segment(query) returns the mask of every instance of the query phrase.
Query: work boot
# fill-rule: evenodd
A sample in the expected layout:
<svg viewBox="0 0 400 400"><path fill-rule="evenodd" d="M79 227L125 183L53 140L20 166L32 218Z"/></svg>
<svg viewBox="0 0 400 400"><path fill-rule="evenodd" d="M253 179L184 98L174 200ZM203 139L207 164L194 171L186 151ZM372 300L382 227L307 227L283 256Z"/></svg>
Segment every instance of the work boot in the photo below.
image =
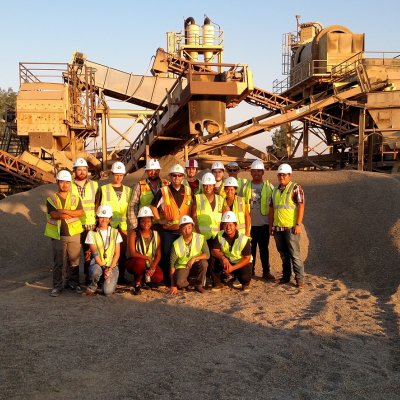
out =
<svg viewBox="0 0 400 400"><path fill-rule="evenodd" d="M202 285L197 285L195 288L196 291L202 294L205 293L205 290Z"/></svg>

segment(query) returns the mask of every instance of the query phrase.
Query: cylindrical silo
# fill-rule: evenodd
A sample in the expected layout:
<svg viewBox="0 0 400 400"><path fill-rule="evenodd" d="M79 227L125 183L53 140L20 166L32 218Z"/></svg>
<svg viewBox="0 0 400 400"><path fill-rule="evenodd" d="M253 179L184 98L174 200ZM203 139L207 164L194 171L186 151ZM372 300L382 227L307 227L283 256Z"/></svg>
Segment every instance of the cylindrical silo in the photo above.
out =
<svg viewBox="0 0 400 400"><path fill-rule="evenodd" d="M210 20L207 16L204 21L204 23L202 27L203 39L203 46L213 46L214 44L214 39L215 29ZM213 51L205 51L204 54L204 62L211 62L214 54Z"/></svg>
<svg viewBox="0 0 400 400"><path fill-rule="evenodd" d="M200 43L200 26L196 24L194 18L190 17L185 20L185 41L186 45L193 46L198 46ZM191 61L198 61L198 52L196 51L190 51L190 49L187 53Z"/></svg>

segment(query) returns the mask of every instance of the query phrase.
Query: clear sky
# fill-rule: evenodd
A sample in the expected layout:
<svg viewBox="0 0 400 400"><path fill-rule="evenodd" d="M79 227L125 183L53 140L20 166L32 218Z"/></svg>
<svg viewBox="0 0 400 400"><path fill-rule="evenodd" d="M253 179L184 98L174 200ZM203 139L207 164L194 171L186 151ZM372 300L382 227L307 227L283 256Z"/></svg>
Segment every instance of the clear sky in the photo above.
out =
<svg viewBox="0 0 400 400"><path fill-rule="evenodd" d="M39 62L69 62L74 49L84 52L90 60L125 71L140 74L146 73L151 57L158 47L166 47L166 31L181 31L184 19L192 15L201 26L205 14L224 29L224 61L231 63L246 63L253 72L255 85L271 91L273 79L281 79L281 48L282 34L296 30L295 14L301 16L300 22L318 21L325 27L331 25L344 25L354 32L366 34L366 51L400 51L400 26L400 0L362 1L349 0L321 1L310 0L298 1L293 0L279 1L244 0L217 1L206 0L194 2L177 0L166 1L130 1L126 0L96 1L17 0L2 2L2 16L0 24L1 51L0 66L0 87L4 89L11 88L18 91L18 63L22 61ZM249 106L228 112L228 123L234 123L258 114L263 111Z"/></svg>

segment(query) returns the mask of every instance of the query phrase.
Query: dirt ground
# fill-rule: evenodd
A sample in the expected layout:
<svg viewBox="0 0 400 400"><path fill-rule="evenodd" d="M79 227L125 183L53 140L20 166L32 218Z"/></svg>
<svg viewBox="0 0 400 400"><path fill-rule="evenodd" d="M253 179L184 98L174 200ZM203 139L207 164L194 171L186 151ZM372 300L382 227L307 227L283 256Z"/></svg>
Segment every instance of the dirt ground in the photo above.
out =
<svg viewBox="0 0 400 400"><path fill-rule="evenodd" d="M353 171L332 172L294 172L293 179L303 185L306 196L305 232L301 235L306 274L306 286L301 292L293 285L279 285L254 278L249 294L228 288L218 293L183 293L171 298L163 288L144 292L138 297L122 291L108 298L101 296L90 298L66 291L58 298L50 298L52 256L49 239L43 236L45 217L44 202L53 185L44 186L0 201L0 298L2 323L0 327L0 399L352 399L400 399L400 352L399 329L400 299L400 180L393 176ZM279 277L282 266L272 239L270 243L272 273ZM275 172L267 172L264 177L276 182ZM139 178L137 173L126 181L132 183ZM257 263L256 274L261 276L261 266Z"/></svg>

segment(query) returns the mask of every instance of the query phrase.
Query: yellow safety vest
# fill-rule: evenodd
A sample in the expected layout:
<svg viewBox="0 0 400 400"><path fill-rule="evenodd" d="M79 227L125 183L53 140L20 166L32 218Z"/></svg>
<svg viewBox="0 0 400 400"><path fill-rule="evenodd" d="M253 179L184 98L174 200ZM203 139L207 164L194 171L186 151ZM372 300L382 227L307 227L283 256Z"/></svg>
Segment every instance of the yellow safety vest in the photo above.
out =
<svg viewBox="0 0 400 400"><path fill-rule="evenodd" d="M271 189L271 185L269 181L268 179L267 181L263 183L261 191L261 197L260 202L261 214L265 217L268 213L270 199L272 195L273 190ZM245 186L243 190L245 200L247 204L251 204L252 198L252 181L248 181Z"/></svg>
<svg viewBox="0 0 400 400"><path fill-rule="evenodd" d="M108 267L110 266L115 253L116 241L118 233L118 229L110 228L110 232L109 245L105 250L102 236L99 229L92 232L96 248L96 252L100 258L102 262L102 264ZM108 227L107 230L108 232Z"/></svg>
<svg viewBox="0 0 400 400"><path fill-rule="evenodd" d="M65 203L63 208L60 198L55 193L51 196L46 199L51 205L57 209L76 210L79 203L79 196L75 196L70 192L68 192ZM55 239L60 240L60 234L61 220L52 219L50 214L47 214L47 221L44 235L51 238ZM83 231L82 225L78 216L73 218L65 219L65 221L68 225L68 230L70 235L73 236L79 234Z"/></svg>
<svg viewBox="0 0 400 400"><path fill-rule="evenodd" d="M132 189L124 185L123 184L123 189L121 194L121 198L119 200L112 185L108 184L101 187L102 196L101 205L108 205L112 207L113 213L112 219L110 225L114 228L120 227L121 230L127 230L127 211L130 200Z"/></svg>
<svg viewBox="0 0 400 400"><path fill-rule="evenodd" d="M175 265L175 269L186 268L188 261L192 258L198 256L202 254L202 249L205 239L203 235L193 232L191 244L189 253L188 251L188 247L184 241L183 236L181 236L173 242L173 246L176 254L178 258Z"/></svg>
<svg viewBox="0 0 400 400"><path fill-rule="evenodd" d="M215 189L217 188L215 186L214 193L219 195L223 198L227 197L226 196L226 194L224 188L224 184L222 183L220 187L220 191L219 194L217 193Z"/></svg>
<svg viewBox="0 0 400 400"><path fill-rule="evenodd" d="M237 178L238 186L237 191L237 195L241 197L245 197L244 192L245 186L247 185L248 181L246 178Z"/></svg>
<svg viewBox="0 0 400 400"><path fill-rule="evenodd" d="M84 213L80 218L82 225L93 225L96 223L95 212L95 201L96 195L98 188L98 182L93 181L91 180L87 180L85 189L85 193L84 197L80 197L77 185L75 182L72 182L71 189L72 193L76 196L79 196L81 199Z"/></svg>
<svg viewBox="0 0 400 400"><path fill-rule="evenodd" d="M236 216L238 220L237 225L237 230L241 233L245 234L246 232L245 217L245 211L246 203L243 197L240 197L236 195L233 203L232 210ZM225 198L223 208L226 206L227 208L227 203Z"/></svg>
<svg viewBox="0 0 400 400"><path fill-rule="evenodd" d="M158 232L153 230L153 236L151 240L147 249L147 251L145 245L144 240L140 240L140 239L137 235L136 239L136 243L135 248L137 252L141 254L149 257L153 259L155 258L157 250L158 247L160 242L160 238Z"/></svg>
<svg viewBox="0 0 400 400"><path fill-rule="evenodd" d="M153 193L150 186L147 181L148 180L142 180L139 182L140 186L140 194L139 205L139 209L143 207L144 206L149 206L151 203L154 197ZM166 186L168 186L168 181L162 178L161 183L161 187Z"/></svg>
<svg viewBox="0 0 400 400"><path fill-rule="evenodd" d="M217 236L219 242L221 246L221 250L225 257L229 259L231 264L236 264L243 258L242 254L241 254L243 250L249 239L249 237L243 234L239 234L235 240L233 244L231 250L228 242L224 236L223 238L224 231L220 231ZM252 262L252 256L250 260Z"/></svg>
<svg viewBox="0 0 400 400"><path fill-rule="evenodd" d="M196 188L196 192L192 193L192 195L196 195L202 193L202 184L201 180L197 180L199 181L199 185L197 189ZM184 185L190 188L189 182L188 182L186 178L185 178L183 182Z"/></svg>
<svg viewBox="0 0 400 400"><path fill-rule="evenodd" d="M195 198L196 200L196 212L200 233L204 236L206 240L213 238L217 235L220 229L220 225L221 221L222 213L223 198L220 196L215 194L215 207L213 211L210 204L210 203L205 194L196 194Z"/></svg>
<svg viewBox="0 0 400 400"><path fill-rule="evenodd" d="M274 212L274 221L273 225L279 227L285 227L290 228L295 226L297 221L297 217L298 211L296 203L292 199L292 195L294 188L297 184L293 182L289 182L282 193L279 188L280 187L275 187L273 191L272 196Z"/></svg>

